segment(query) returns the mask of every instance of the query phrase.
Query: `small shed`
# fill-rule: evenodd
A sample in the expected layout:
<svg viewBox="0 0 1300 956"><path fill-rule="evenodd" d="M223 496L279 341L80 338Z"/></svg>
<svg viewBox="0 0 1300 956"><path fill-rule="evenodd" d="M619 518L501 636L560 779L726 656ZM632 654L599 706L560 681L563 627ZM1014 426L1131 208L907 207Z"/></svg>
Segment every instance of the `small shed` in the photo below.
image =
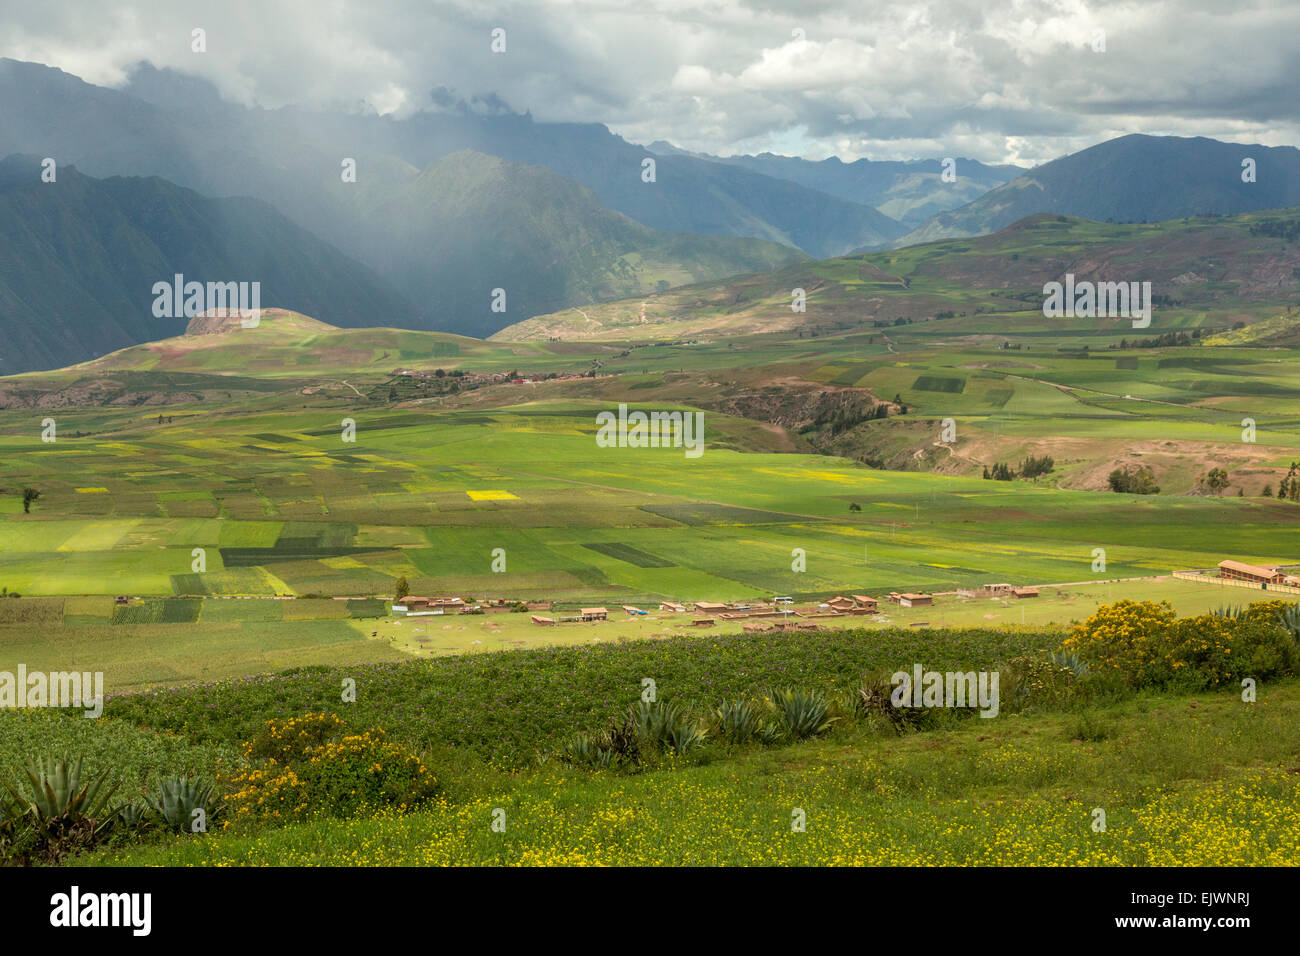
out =
<svg viewBox="0 0 1300 956"><path fill-rule="evenodd" d="M608 613L606 608L602 607L593 607L591 608L584 608L580 609L581 620L585 622L594 621L606 621Z"/></svg>

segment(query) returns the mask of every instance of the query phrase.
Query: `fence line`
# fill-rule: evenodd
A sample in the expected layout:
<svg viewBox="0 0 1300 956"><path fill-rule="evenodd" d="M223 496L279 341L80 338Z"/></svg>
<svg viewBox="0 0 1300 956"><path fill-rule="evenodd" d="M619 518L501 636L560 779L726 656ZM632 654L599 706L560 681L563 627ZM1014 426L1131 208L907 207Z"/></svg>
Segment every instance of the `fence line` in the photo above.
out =
<svg viewBox="0 0 1300 956"><path fill-rule="evenodd" d="M1265 587L1262 583L1244 581L1214 576L1211 572L1215 569L1206 569L1202 571L1192 570L1174 571L1172 576L1178 579L1193 581L1204 584L1212 584L1222 587L1234 587L1273 592L1300 594L1300 588L1286 585L1269 584Z"/></svg>

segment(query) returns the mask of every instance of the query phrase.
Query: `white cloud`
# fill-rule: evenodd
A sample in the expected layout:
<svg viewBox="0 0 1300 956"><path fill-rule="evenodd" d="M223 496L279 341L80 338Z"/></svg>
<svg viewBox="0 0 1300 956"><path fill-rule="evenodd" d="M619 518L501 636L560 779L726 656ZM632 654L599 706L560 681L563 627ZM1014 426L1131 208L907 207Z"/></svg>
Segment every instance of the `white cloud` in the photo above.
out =
<svg viewBox="0 0 1300 956"><path fill-rule="evenodd" d="M1248 0L1228 4L1205 0L876 0L866 7L858 0L541 0L525 5L493 0L373 0L363 5L312 0L115 0L70 0L46 5L5 0L0 10L0 55L49 63L96 83L121 84L139 59L211 79L227 98L250 104L361 104L398 115L430 107L429 91L441 85L467 97L492 95L543 120L601 122L633 141L667 139L686 148L721 153L767 149L849 159L965 155L988 161L1036 162L1127 132L1178 133L1278 143L1300 142L1300 102L1295 83L1300 6ZM208 54L190 52L190 31L199 25L208 31ZM507 53L490 52L491 29L507 29ZM1106 53L1091 49L1095 30L1105 30Z"/></svg>

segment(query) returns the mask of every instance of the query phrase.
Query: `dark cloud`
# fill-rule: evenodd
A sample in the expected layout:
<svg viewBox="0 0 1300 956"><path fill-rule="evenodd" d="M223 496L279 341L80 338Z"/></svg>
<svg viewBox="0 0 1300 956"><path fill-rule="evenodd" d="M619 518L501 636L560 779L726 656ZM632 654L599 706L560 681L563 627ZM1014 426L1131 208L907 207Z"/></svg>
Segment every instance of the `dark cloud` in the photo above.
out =
<svg viewBox="0 0 1300 956"><path fill-rule="evenodd" d="M1144 3L1070 0L775 0L536 0L528 5L485 0L373 0L365 4L323 4L308 0L233 0L220 4L182 0L64 0L60 4L5 4L0 11L0 54L48 63L97 83L118 85L139 60L206 77L229 99L268 106L362 104L397 116L424 109L529 110L540 120L603 122L633 141L667 140L690 149L721 153L769 149L818 156L890 158L959 154L989 161L1039 162L1121 133L1141 131L1287 144L1300 141L1300 100L1295 83L1300 4L1171 0ZM207 53L191 52L193 29L206 30ZM506 53L491 51L494 28L505 29Z"/></svg>

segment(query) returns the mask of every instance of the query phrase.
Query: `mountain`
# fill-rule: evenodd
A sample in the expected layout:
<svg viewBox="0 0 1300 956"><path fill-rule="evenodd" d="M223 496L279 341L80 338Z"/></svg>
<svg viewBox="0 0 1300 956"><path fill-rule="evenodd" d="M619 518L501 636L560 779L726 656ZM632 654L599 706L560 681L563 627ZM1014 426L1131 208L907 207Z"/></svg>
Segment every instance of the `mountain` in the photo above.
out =
<svg viewBox="0 0 1300 956"><path fill-rule="evenodd" d="M0 161L0 328L6 347L0 355L0 373L62 366L179 330L184 319L155 318L153 284L172 281L175 273L197 282L260 282L261 304L307 311L339 326L398 325L415 321L415 309L367 268L323 242L263 202L247 198L211 199L158 178L91 178L70 165L59 165L55 182L42 182L39 159L13 156Z"/></svg>
<svg viewBox="0 0 1300 956"><path fill-rule="evenodd" d="M669 233L649 228L604 206L590 190L543 167L512 163L468 150L453 154L372 199L377 203L364 211L366 242L385 274L429 314L445 317L442 327L481 337L530 315L620 298L666 290L673 286L783 267L808 258L792 247L754 239ZM505 290L505 312L491 311L493 289Z"/></svg>
<svg viewBox="0 0 1300 956"><path fill-rule="evenodd" d="M1056 213L1107 222L1151 222L1209 214L1223 215L1300 205L1300 150L1290 147L1231 144L1201 137L1188 138L1134 134L1114 139L1042 165L996 188L963 207L937 215L894 243L898 247L950 237L981 235L994 232L1034 213ZM1256 182L1242 182L1242 161L1248 157L1256 162Z"/></svg>
<svg viewBox="0 0 1300 956"><path fill-rule="evenodd" d="M454 152L472 150L519 163L544 166L591 189L602 203L651 228L675 232L757 238L789 244L818 257L858 248L885 245L907 230L900 223L867 206L742 168L687 156L657 156L616 136L601 124L538 123L528 114L476 112L467 105L435 98L436 109L399 120L363 112L247 108L222 101L204 81L142 64L123 90L104 89L42 64L0 59L0 153L26 152L74 163L91 175L157 175L212 195L251 195L271 202L299 223L374 266L362 244L355 242L348 210L365 182L396 174L403 164L421 170ZM357 160L357 183L341 184L340 163L345 157ZM657 160L655 182L642 181L643 159Z"/></svg>
<svg viewBox="0 0 1300 956"><path fill-rule="evenodd" d="M1068 274L1090 282L1150 282L1154 306L1149 330L1129 332L1135 340L1196 328L1221 330L1271 317L1295 303L1300 285L1300 207L1221 217L1201 217L1146 224L1109 224L1040 213L989 236L957 239L794 265L770 273L687 286L641 300L613 302L585 309L582 317L569 312L535 317L491 336L494 341L708 339L776 332L795 332L812 337L853 329L881 330L885 338L923 322L929 335L996 346L1014 332L1048 335L1107 336L1132 327L1130 318L1045 319L1043 286ZM792 311L792 289L806 291L806 312Z"/></svg>
<svg viewBox="0 0 1300 956"><path fill-rule="evenodd" d="M956 178L951 183L943 180L942 160L876 161L861 159L845 164L836 156L819 162L767 153L721 157L686 152L663 142L655 142L649 147L656 153L686 155L739 167L820 191L850 201L867 205L907 226L914 226L934 215L966 204L1023 172L1021 167L1010 165L989 165L965 158L955 159L953 168Z"/></svg>

